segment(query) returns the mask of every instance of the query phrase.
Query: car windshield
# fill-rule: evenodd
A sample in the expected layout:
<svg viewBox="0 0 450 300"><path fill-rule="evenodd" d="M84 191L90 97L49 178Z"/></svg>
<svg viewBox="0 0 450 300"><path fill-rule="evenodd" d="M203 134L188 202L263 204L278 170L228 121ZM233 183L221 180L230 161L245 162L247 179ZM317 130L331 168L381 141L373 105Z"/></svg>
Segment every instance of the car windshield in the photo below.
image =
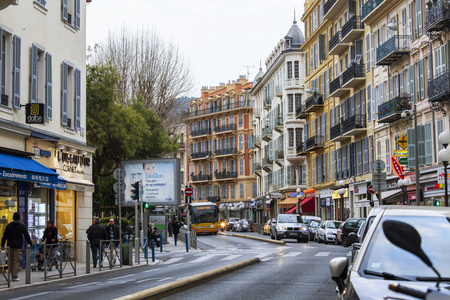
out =
<svg viewBox="0 0 450 300"><path fill-rule="evenodd" d="M302 218L300 216L292 215L281 215L280 217L279 215L278 223L302 223Z"/></svg>
<svg viewBox="0 0 450 300"><path fill-rule="evenodd" d="M400 248L389 242L383 232L381 224L379 224L375 230L363 258L359 271L360 275L368 278L372 275L365 275L363 270L368 270L378 272L385 272L393 274L397 276L415 279L417 277L436 277L436 273L424 263L416 256ZM391 220L401 221L410 224L418 231L421 236L421 246L426 255L428 256L435 267L441 274L442 277L450 277L450 257L445 249L450 249L450 222L446 217L418 216L399 216L393 217L385 216L382 221Z"/></svg>
<svg viewBox="0 0 450 300"><path fill-rule="evenodd" d="M312 222L311 223L311 227L315 228L319 226L319 223L318 223L314 221Z"/></svg>
<svg viewBox="0 0 450 300"><path fill-rule="evenodd" d="M338 228L341 223L342 222L327 222L326 228L329 228L334 229Z"/></svg>
<svg viewBox="0 0 450 300"><path fill-rule="evenodd" d="M239 222L241 222L241 224L246 225L248 225L248 221L247 220L243 220Z"/></svg>

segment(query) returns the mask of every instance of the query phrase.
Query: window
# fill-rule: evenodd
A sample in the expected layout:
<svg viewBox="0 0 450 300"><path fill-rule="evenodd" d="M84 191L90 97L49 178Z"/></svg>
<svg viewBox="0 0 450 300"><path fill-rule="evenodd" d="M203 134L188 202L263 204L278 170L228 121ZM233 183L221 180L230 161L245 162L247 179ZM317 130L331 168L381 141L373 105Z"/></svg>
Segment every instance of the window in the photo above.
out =
<svg viewBox="0 0 450 300"><path fill-rule="evenodd" d="M244 148L244 137L243 135L239 135L239 150L243 150Z"/></svg>
<svg viewBox="0 0 450 300"><path fill-rule="evenodd" d="M239 115L239 127L242 127L243 125L243 115L241 112Z"/></svg>
<svg viewBox="0 0 450 300"><path fill-rule="evenodd" d="M294 78L299 78L299 61L294 61Z"/></svg>
<svg viewBox="0 0 450 300"><path fill-rule="evenodd" d="M69 24L78 29L80 29L81 22L80 18L81 10L80 0L62 0L62 19L68 24Z"/></svg>
<svg viewBox="0 0 450 300"><path fill-rule="evenodd" d="M233 184L230 185L231 193L231 199L234 199L235 197L235 185Z"/></svg>
<svg viewBox="0 0 450 300"><path fill-rule="evenodd" d="M244 175L244 159L240 159L239 162L239 173L240 175Z"/></svg>
<svg viewBox="0 0 450 300"><path fill-rule="evenodd" d="M287 73L288 71L287 78L290 79L291 79L293 74L292 73L292 62L287 62Z"/></svg>
<svg viewBox="0 0 450 300"><path fill-rule="evenodd" d="M240 183L240 198L244 198L244 184L242 183Z"/></svg>
<svg viewBox="0 0 450 300"><path fill-rule="evenodd" d="M302 94L295 94L295 103L294 110L293 109L294 113L298 107L299 108L301 106Z"/></svg>
<svg viewBox="0 0 450 300"><path fill-rule="evenodd" d="M295 95L291 94L286 95L288 96L288 112L294 112L294 96Z"/></svg>
<svg viewBox="0 0 450 300"><path fill-rule="evenodd" d="M288 128L288 143L289 147L294 147L294 129L292 128Z"/></svg>
<svg viewBox="0 0 450 300"><path fill-rule="evenodd" d="M52 120L52 58L51 54L47 52L39 46L35 44L32 44L31 53L31 58L30 91L30 103L44 103L45 107L46 119Z"/></svg>
<svg viewBox="0 0 450 300"><path fill-rule="evenodd" d="M81 129L81 74L80 70L68 64L65 60L62 64L62 87L61 110L61 125L65 125L67 128L74 129Z"/></svg>
<svg viewBox="0 0 450 300"><path fill-rule="evenodd" d="M1 106L11 108L11 107L20 109L20 89L21 53L21 38L8 32L0 27L0 47L1 51L0 62L0 74ZM10 73L11 69L13 71L11 77Z"/></svg>

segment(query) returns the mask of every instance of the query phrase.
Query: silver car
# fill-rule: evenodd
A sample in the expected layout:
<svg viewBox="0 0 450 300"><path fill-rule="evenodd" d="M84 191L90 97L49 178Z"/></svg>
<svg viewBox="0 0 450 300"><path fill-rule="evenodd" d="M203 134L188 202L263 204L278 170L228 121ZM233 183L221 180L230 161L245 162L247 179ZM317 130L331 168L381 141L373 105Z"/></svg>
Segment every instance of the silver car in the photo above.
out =
<svg viewBox="0 0 450 300"><path fill-rule="evenodd" d="M308 243L308 231L307 226L303 223L303 219L300 215L292 214L280 214L275 221L272 222L272 226L271 237L273 239L281 240L283 238L288 238L295 239L299 242L303 242Z"/></svg>
<svg viewBox="0 0 450 300"><path fill-rule="evenodd" d="M317 239L320 244L322 242L327 243L335 243L338 228L341 223L341 221L329 220L325 221L322 221L317 231Z"/></svg>

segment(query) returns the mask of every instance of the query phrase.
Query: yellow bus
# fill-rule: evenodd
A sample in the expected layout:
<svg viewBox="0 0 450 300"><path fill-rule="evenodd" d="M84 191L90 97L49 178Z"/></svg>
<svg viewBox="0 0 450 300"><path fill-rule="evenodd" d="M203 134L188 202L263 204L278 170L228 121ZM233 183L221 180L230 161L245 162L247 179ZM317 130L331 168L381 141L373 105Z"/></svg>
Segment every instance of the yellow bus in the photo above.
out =
<svg viewBox="0 0 450 300"><path fill-rule="evenodd" d="M191 218L192 230L196 230L198 234L204 233L208 233L217 234L219 230L218 213L218 208L216 204L211 202L196 202L191 204Z"/></svg>

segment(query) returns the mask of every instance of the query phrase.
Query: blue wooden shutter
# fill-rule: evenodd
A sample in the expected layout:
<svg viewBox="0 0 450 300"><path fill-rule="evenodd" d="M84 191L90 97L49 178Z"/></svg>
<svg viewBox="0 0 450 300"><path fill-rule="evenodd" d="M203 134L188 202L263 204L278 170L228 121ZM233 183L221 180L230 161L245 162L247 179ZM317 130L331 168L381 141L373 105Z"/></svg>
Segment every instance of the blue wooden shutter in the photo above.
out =
<svg viewBox="0 0 450 300"><path fill-rule="evenodd" d="M46 53L46 105L46 118L50 120L52 120L52 57L50 53Z"/></svg>
<svg viewBox="0 0 450 300"><path fill-rule="evenodd" d="M62 19L67 22L68 22L68 0L62 0Z"/></svg>
<svg viewBox="0 0 450 300"><path fill-rule="evenodd" d="M79 130L81 127L81 72L79 69L75 69L75 129Z"/></svg>
<svg viewBox="0 0 450 300"><path fill-rule="evenodd" d="M80 0L75 0L75 4L74 2L75 8L75 15L74 24L77 29L80 29L80 22L81 24L80 17L81 12Z"/></svg>
<svg viewBox="0 0 450 300"><path fill-rule="evenodd" d="M67 126L68 120L68 67L67 63L63 62L62 65L62 87L61 108L61 124Z"/></svg>
<svg viewBox="0 0 450 300"><path fill-rule="evenodd" d="M369 139L370 138L366 137L364 139L364 172L367 173L369 172Z"/></svg>
<svg viewBox="0 0 450 300"><path fill-rule="evenodd" d="M18 35L14 35L13 42L13 93L14 97L13 102L13 107L19 109L20 109L20 82L21 62L21 56L20 58L21 50L21 39Z"/></svg>
<svg viewBox="0 0 450 300"><path fill-rule="evenodd" d="M410 92L411 102L414 103L415 101L415 94L414 77L415 74L414 69L414 64L413 64L409 67L409 71L410 87Z"/></svg>
<svg viewBox="0 0 450 300"><path fill-rule="evenodd" d="M428 123L424 125L425 148L425 154L426 160L425 162L427 165L432 163L433 155L433 143L432 136L431 123Z"/></svg>
<svg viewBox="0 0 450 300"><path fill-rule="evenodd" d="M31 72L30 93L30 103L37 103L37 69L38 53L38 49L33 43L32 47L31 56Z"/></svg>
<svg viewBox="0 0 450 300"><path fill-rule="evenodd" d="M417 148L419 160L419 165L424 165L426 164L425 149L426 148L425 143L425 135L424 131L425 127L423 125L419 125L417 126L418 134L418 150Z"/></svg>
<svg viewBox="0 0 450 300"><path fill-rule="evenodd" d="M407 140L408 160L408 167L411 168L415 168L415 144L414 129L407 129Z"/></svg>
<svg viewBox="0 0 450 300"><path fill-rule="evenodd" d="M332 168L331 173L332 171L332 178L330 179L335 180L336 178L336 150L333 150L332 153L332 160L331 164Z"/></svg>

